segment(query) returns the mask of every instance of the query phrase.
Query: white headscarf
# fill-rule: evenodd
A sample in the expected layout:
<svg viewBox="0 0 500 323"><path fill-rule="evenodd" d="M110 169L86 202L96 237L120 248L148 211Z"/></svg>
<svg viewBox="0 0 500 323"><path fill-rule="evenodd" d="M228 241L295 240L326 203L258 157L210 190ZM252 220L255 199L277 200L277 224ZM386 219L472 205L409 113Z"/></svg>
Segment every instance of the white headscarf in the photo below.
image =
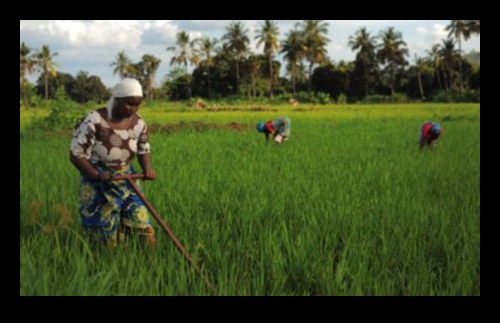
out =
<svg viewBox="0 0 500 323"><path fill-rule="evenodd" d="M139 82L135 79L129 78L124 78L120 83L116 84L113 89L111 97L106 106L108 113L108 118L111 119L112 115L112 111L115 101L114 99L117 98L133 96L138 96L143 97L142 87Z"/></svg>

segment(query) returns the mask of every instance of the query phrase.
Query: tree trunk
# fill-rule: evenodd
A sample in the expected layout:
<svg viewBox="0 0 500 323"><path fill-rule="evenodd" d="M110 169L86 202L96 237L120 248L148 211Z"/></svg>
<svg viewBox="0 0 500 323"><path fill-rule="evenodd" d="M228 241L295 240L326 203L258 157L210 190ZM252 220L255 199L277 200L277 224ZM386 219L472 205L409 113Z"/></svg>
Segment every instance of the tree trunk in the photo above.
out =
<svg viewBox="0 0 500 323"><path fill-rule="evenodd" d="M394 94L394 85L395 73L395 69L392 65L391 63L391 80L390 84L391 94L391 98Z"/></svg>
<svg viewBox="0 0 500 323"><path fill-rule="evenodd" d="M272 87L273 79L273 74L272 59L272 55L269 55L269 63L270 71L269 88L269 97L272 98L273 98L273 91Z"/></svg>
<svg viewBox="0 0 500 323"><path fill-rule="evenodd" d="M236 64L236 95L240 94L239 93L239 62L237 59Z"/></svg>
<svg viewBox="0 0 500 323"><path fill-rule="evenodd" d="M310 95L312 87L312 72L313 62L311 62L309 67L309 71L308 88L308 95Z"/></svg>
<svg viewBox="0 0 500 323"><path fill-rule="evenodd" d="M44 78L45 88L45 100L48 100L48 74L46 73Z"/></svg>
<svg viewBox="0 0 500 323"><path fill-rule="evenodd" d="M442 86L439 70L440 69L436 67L435 69L435 73L437 77L438 83L440 90L442 90Z"/></svg>
<svg viewBox="0 0 500 323"><path fill-rule="evenodd" d="M421 78L420 67L418 61L417 55L415 55L416 67L418 80L420 93L422 101L426 100L425 99L423 91L422 83Z"/></svg>
<svg viewBox="0 0 500 323"><path fill-rule="evenodd" d="M425 99L423 89L421 78L420 71L417 71L418 80L419 84L419 88L422 101L426 100Z"/></svg>
<svg viewBox="0 0 500 323"><path fill-rule="evenodd" d="M365 100L368 96L368 85L367 68L366 64L367 66L365 59L363 62L364 66L365 82Z"/></svg>
<svg viewBox="0 0 500 323"><path fill-rule="evenodd" d="M296 74L295 76L296 72L295 63L294 64L292 67L292 77L293 89L294 99L296 95Z"/></svg>
<svg viewBox="0 0 500 323"><path fill-rule="evenodd" d="M208 98L211 99L211 89L210 76L209 71L207 68L207 72L208 86Z"/></svg>
<svg viewBox="0 0 500 323"><path fill-rule="evenodd" d="M152 99L152 80L150 75L147 80L148 90L148 98L150 102Z"/></svg>
<svg viewBox="0 0 500 323"><path fill-rule="evenodd" d="M453 70L450 66L449 71L449 75L450 89L453 90Z"/></svg>
<svg viewBox="0 0 500 323"><path fill-rule="evenodd" d="M188 92L188 99L192 98L191 97L191 87L190 80L187 69L187 64L185 64L186 79L186 83Z"/></svg>
<svg viewBox="0 0 500 323"><path fill-rule="evenodd" d="M463 91L463 87L462 70L462 59L461 42L461 37L460 34L458 38L459 46L460 59L459 64L459 83L460 85L459 92L461 95Z"/></svg>
<svg viewBox="0 0 500 323"><path fill-rule="evenodd" d="M443 64L442 67L443 74L444 80L445 91L448 92L449 87L448 84L447 73L445 64Z"/></svg>
<svg viewBox="0 0 500 323"><path fill-rule="evenodd" d="M255 80L255 75L252 74L252 84L253 96L255 99L256 95L256 91Z"/></svg>
<svg viewBox="0 0 500 323"><path fill-rule="evenodd" d="M23 100L26 108L29 108L28 91L27 87L26 82L24 79L22 85L21 83L23 95Z"/></svg>

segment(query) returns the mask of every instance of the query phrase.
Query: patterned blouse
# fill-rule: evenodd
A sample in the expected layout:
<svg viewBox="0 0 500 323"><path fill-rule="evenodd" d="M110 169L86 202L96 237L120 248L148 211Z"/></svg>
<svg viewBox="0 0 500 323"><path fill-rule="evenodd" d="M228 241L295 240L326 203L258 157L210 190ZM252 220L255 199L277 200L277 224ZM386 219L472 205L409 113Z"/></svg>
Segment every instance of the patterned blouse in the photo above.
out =
<svg viewBox="0 0 500 323"><path fill-rule="evenodd" d="M150 145L148 141L148 129L146 124L142 118L137 114L132 115L132 121L127 129L121 130L113 129L106 121L99 112L98 110L89 113L80 123L75 126L70 150L73 155L78 158L86 158L93 164L100 163L108 167L122 167L127 165L134 159L136 154L145 154L150 153ZM104 108L102 113L107 113Z"/></svg>

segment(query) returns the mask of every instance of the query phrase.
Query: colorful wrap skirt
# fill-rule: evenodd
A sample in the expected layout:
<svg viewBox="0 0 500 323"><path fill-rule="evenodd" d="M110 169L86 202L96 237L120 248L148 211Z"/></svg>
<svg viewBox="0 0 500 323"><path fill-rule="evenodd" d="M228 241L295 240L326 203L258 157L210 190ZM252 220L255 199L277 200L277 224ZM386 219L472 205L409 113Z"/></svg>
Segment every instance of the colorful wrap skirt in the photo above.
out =
<svg viewBox="0 0 500 323"><path fill-rule="evenodd" d="M107 182L100 182L94 181L85 175L82 175L80 183L80 206L79 210L82 226L90 231L97 234L102 240L110 240L114 242L120 239L120 234L130 228L152 230L150 217L147 209L145 205L129 183L125 180ZM112 176L134 174L135 172L131 164L117 170L111 169L100 165L96 167L101 171L106 171L110 172ZM135 185L140 186L138 180Z"/></svg>

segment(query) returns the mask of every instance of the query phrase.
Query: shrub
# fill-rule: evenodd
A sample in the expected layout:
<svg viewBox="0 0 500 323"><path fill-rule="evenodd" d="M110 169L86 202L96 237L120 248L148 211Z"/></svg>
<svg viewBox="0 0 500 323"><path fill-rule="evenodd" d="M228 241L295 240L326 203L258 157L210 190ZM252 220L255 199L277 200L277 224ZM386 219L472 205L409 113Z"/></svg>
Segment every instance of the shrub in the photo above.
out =
<svg viewBox="0 0 500 323"><path fill-rule="evenodd" d="M47 117L40 119L36 121L32 124L32 128L42 130L72 130L75 125L84 117L85 112L78 104L73 101L69 100L57 100L52 102L52 106L50 109L50 113Z"/></svg>

